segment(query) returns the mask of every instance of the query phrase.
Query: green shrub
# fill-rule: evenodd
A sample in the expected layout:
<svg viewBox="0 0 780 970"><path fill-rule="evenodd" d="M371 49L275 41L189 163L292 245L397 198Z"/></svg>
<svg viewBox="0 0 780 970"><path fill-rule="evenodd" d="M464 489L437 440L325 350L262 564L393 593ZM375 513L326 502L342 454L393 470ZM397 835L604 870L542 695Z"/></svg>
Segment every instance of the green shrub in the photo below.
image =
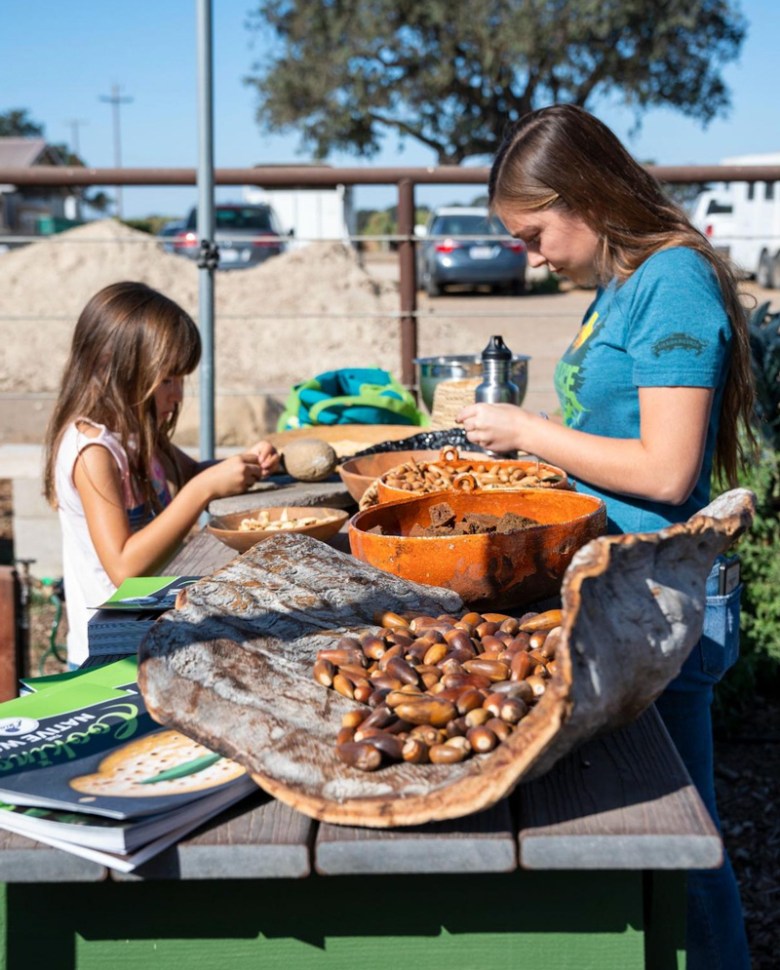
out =
<svg viewBox="0 0 780 970"><path fill-rule="evenodd" d="M780 578L780 482L778 476L778 452L766 451L757 465L743 476L741 484L755 492L757 501L756 515L751 529L740 541L737 548L742 561L742 575L745 586L742 599L741 644L743 656L751 660L757 689L775 692L780 688Z"/></svg>
<svg viewBox="0 0 780 970"><path fill-rule="evenodd" d="M780 496L778 492L778 454L767 450L756 467L743 474L740 484L755 492L757 503L756 515L752 527L739 541L736 547L741 559L741 573L744 586L741 603L740 634L740 656L735 666L716 687L713 712L716 726L720 732L727 732L738 725L740 716L751 706L756 693L767 697L780 697L780 576Z"/></svg>
<svg viewBox="0 0 780 970"><path fill-rule="evenodd" d="M752 368L756 385L756 425L765 447L757 464L744 475L743 484L755 491L757 498L757 513L752 529L740 544L746 582L743 602L744 620L741 627L746 655L755 659L756 688L780 694L780 545L780 313L770 313L766 303L756 309L749 321Z"/></svg>
<svg viewBox="0 0 780 970"><path fill-rule="evenodd" d="M755 492L757 504L756 516L749 532L740 539L736 550L741 556L743 589L740 631L740 660L715 691L715 714L721 726L730 726L725 712L737 714L750 703L755 692L773 697L780 697L780 313L770 313L766 302L755 310L749 321L752 368L756 386L755 425L764 448L757 463L741 475L740 484Z"/></svg>

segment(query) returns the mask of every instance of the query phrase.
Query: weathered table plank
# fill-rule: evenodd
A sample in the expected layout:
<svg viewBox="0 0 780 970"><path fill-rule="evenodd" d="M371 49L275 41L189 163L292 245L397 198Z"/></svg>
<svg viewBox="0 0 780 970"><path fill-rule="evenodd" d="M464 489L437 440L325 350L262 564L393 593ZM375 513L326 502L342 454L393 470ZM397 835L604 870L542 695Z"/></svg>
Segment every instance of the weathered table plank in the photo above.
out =
<svg viewBox="0 0 780 970"><path fill-rule="evenodd" d="M238 555L236 551L225 545L209 533L204 530L195 533L189 538L165 567L164 572L169 575L189 575L193 576L208 575L225 565Z"/></svg>
<svg viewBox="0 0 780 970"><path fill-rule="evenodd" d="M517 867L514 827L508 803L503 800L490 809L460 819L424 825L381 830L320 824L314 850L316 872L325 875L404 873L508 872Z"/></svg>
<svg viewBox="0 0 780 970"><path fill-rule="evenodd" d="M520 786L514 795L518 804L520 866L535 869L678 869L718 867L722 860L722 842L654 707L649 708L634 724L591 740L560 761L550 772L533 782Z"/></svg>
<svg viewBox="0 0 780 970"><path fill-rule="evenodd" d="M105 879L107 871L102 865L20 835L0 829L0 882L18 883L69 882L95 882Z"/></svg>
<svg viewBox="0 0 780 970"><path fill-rule="evenodd" d="M134 872L127 874L112 872L112 878L118 881L130 881L164 879L195 880L218 879L302 878L311 874L310 847L313 838L314 822L259 791L256 796L235 805L230 810Z"/></svg>

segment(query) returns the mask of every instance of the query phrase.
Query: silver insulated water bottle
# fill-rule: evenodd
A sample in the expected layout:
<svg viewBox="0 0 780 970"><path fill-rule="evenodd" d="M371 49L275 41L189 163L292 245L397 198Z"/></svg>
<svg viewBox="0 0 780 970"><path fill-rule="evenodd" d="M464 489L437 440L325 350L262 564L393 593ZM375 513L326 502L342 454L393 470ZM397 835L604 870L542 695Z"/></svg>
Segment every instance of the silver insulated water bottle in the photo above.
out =
<svg viewBox="0 0 780 970"><path fill-rule="evenodd" d="M519 404L519 387L511 381L511 372L512 354L500 335L493 335L481 355L482 369L482 381L475 390L475 402Z"/></svg>

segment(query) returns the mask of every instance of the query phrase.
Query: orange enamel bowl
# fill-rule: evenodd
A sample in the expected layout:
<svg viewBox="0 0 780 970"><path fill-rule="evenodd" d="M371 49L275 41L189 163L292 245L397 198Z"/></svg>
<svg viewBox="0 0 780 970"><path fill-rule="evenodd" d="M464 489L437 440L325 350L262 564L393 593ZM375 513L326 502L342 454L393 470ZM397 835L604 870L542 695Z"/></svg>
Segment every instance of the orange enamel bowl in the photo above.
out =
<svg viewBox="0 0 780 970"><path fill-rule="evenodd" d="M350 548L354 556L387 572L411 581L455 590L468 605L496 608L523 607L558 593L564 572L576 551L587 542L605 532L607 520L605 504L597 498L572 491L551 489L519 489L511 491L442 492L377 505L356 514L349 523ZM515 532L466 535L430 536L409 536L414 526L430 526L430 508L445 501L460 519L466 512L500 516L509 511L537 521L536 525Z"/></svg>

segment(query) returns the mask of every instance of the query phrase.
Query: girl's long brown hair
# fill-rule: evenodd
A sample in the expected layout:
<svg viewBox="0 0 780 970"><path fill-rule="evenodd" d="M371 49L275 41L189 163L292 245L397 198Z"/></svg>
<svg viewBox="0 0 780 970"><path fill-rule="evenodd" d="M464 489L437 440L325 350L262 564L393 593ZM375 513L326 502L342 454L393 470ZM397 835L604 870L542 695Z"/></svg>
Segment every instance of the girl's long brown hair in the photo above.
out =
<svg viewBox="0 0 780 970"><path fill-rule="evenodd" d="M201 343L197 327L189 315L172 300L140 282L119 282L106 287L92 297L80 315L74 333L69 357L65 366L59 395L45 436L44 494L51 505L56 506L55 469L57 451L64 431L75 420L85 418L104 425L118 437L128 456L131 476L140 497L153 509L159 510L159 501L154 491L151 473L152 461L156 453L166 457L170 466L177 469L170 443L178 415L178 408L162 428L158 426L153 392L165 377L187 375L195 369L200 359Z"/></svg>
<svg viewBox="0 0 780 970"><path fill-rule="evenodd" d="M559 104L528 114L507 134L494 159L489 179L489 200L492 208L507 206L527 211L559 207L577 214L600 238L596 270L601 285L613 278L624 282L647 258L662 249L680 245L697 251L713 266L732 329L731 357L723 396L715 455L715 470L732 486L736 485L738 465L746 463L744 441L756 444L752 428L754 393L746 311L740 301L735 276L730 266L691 224L684 212L667 197L659 183L630 155L610 129L589 113L573 105ZM745 429L746 439L740 437L740 427Z"/></svg>

